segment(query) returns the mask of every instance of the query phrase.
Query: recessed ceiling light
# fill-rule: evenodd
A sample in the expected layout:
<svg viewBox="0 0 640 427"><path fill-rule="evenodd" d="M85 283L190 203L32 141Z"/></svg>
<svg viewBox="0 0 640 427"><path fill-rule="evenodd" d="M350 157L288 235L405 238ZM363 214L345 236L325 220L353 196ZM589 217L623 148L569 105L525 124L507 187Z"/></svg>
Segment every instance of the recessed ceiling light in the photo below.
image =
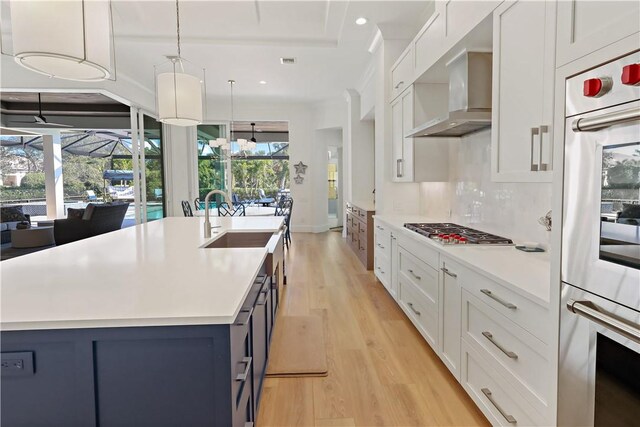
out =
<svg viewBox="0 0 640 427"><path fill-rule="evenodd" d="M266 81L262 80L258 82L260 83L258 84L265 85L268 83Z"/></svg>
<svg viewBox="0 0 640 427"><path fill-rule="evenodd" d="M367 23L367 19L363 17L360 17L356 19L355 23L358 25L363 25Z"/></svg>

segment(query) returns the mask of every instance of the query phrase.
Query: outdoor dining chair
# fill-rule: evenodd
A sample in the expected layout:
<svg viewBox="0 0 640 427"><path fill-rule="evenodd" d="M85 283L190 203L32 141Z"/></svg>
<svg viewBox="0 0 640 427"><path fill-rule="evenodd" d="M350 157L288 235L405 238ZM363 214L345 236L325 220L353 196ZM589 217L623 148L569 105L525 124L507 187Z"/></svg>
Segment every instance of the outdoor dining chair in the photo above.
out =
<svg viewBox="0 0 640 427"><path fill-rule="evenodd" d="M194 216L189 201L184 200L184 201L181 202L183 212L185 217L192 217Z"/></svg>
<svg viewBox="0 0 640 427"><path fill-rule="evenodd" d="M286 229L285 234L285 245L288 249L291 242L290 225L290 221L292 213L293 205L293 198L286 198L279 201L276 207L274 215L277 216L284 216Z"/></svg>
<svg viewBox="0 0 640 427"><path fill-rule="evenodd" d="M227 216L246 216L245 207L242 203L236 204L230 206L226 203L222 203L218 205L218 216L222 217Z"/></svg>

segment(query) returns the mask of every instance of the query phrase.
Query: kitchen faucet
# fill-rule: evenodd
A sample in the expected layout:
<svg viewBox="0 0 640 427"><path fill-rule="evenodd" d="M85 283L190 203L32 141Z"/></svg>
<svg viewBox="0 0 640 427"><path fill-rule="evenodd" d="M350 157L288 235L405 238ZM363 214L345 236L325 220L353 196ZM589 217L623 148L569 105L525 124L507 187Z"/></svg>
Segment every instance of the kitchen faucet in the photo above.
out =
<svg viewBox="0 0 640 427"><path fill-rule="evenodd" d="M204 238L211 238L211 229L212 227L210 223L209 216L209 203L210 197L214 194L221 194L230 208L232 205L230 196L225 192L221 190L214 189L207 194L204 201L205 207L205 213L204 234Z"/></svg>

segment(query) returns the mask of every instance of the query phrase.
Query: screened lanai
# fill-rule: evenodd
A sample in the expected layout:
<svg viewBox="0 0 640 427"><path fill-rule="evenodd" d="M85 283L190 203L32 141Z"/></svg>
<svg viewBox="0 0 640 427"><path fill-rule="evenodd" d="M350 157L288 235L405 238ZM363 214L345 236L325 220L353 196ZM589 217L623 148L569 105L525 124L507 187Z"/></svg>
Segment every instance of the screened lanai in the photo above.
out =
<svg viewBox="0 0 640 427"><path fill-rule="evenodd" d="M85 207L88 202L99 203L117 201L126 201L132 204L125 220L125 225L133 225L135 214L134 207L133 150L130 129L92 130L74 130L60 130L59 137L61 156L62 186L55 189L63 194L64 216L69 208ZM47 151L46 146L49 135L31 136L0 136L2 186L0 190L0 202L4 205L22 205L24 211L37 219L55 216L47 212L46 189L47 174L52 174L45 168ZM162 154L162 145L159 125L156 129L145 129L144 147L147 219L157 219L164 216Z"/></svg>

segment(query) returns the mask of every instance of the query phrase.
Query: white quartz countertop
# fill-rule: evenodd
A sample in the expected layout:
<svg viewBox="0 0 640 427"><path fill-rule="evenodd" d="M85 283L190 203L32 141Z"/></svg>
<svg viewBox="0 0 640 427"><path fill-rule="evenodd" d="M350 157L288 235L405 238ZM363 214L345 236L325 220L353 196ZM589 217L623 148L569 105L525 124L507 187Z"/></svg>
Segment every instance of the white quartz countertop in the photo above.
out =
<svg viewBox="0 0 640 427"><path fill-rule="evenodd" d="M226 231L249 231L276 232L282 227L283 217L237 217L211 218L211 224L220 226L208 240L203 237L204 218L168 218L102 235L4 261L0 265L0 326L2 330L19 330L217 324L232 323L236 317L267 255L266 248L241 248L207 249L202 247Z"/></svg>
<svg viewBox="0 0 640 427"><path fill-rule="evenodd" d="M490 279L509 287L524 296L547 307L550 300L550 261L548 252L540 253L527 253L516 249L512 246L479 246L475 245L453 246L445 246L405 228L403 224L413 222L450 222L452 221L407 215L375 215L375 218L391 226L399 232L425 243L435 248L441 253L455 260Z"/></svg>

